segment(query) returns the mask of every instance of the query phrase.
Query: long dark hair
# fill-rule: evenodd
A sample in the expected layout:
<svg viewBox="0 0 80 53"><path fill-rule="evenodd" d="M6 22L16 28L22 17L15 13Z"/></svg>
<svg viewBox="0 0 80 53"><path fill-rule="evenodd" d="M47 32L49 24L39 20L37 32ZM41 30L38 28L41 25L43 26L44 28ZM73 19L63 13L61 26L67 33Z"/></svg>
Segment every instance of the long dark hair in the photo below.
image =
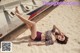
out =
<svg viewBox="0 0 80 53"><path fill-rule="evenodd" d="M63 41L58 40L60 39L56 39L58 43L63 44L67 44L68 38L65 34L64 37L65 35L65 40ZM50 31L53 33L54 33L54 31L56 36L57 34L57 36L61 34L57 32L56 33L55 31L55 28L54 28Z"/></svg>
<svg viewBox="0 0 80 53"><path fill-rule="evenodd" d="M67 44L68 38L69 37L65 36L65 40L63 41L58 40L60 39L56 39L58 43L63 44Z"/></svg>

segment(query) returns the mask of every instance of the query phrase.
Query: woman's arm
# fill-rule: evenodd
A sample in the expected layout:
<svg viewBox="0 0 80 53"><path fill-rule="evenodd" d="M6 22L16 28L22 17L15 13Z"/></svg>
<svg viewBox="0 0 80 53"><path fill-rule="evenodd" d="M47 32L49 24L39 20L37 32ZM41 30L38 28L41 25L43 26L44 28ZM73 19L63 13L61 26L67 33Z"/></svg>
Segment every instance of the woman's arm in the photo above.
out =
<svg viewBox="0 0 80 53"><path fill-rule="evenodd" d="M45 45L45 42L29 42L28 46L34 46L32 45L40 46Z"/></svg>
<svg viewBox="0 0 80 53"><path fill-rule="evenodd" d="M58 30L59 34L60 33L62 32L58 29L60 28L57 28L54 24L54 28Z"/></svg>

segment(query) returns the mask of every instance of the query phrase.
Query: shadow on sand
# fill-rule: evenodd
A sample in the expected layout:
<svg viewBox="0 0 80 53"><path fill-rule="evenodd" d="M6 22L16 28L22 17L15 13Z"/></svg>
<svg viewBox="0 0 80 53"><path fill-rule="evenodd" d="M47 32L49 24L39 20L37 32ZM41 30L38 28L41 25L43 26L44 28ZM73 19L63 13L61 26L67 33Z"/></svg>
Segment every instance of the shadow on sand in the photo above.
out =
<svg viewBox="0 0 80 53"><path fill-rule="evenodd" d="M19 38L16 39L11 42L14 44L19 44L24 43L28 43L30 39L29 37L31 37L29 36L31 35Z"/></svg>

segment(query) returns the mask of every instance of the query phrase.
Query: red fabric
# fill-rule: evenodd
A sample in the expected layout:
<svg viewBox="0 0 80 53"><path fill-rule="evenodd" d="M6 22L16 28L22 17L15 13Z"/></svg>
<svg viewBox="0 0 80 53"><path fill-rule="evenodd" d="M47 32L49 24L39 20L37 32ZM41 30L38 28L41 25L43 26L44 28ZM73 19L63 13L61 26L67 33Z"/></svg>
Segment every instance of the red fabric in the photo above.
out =
<svg viewBox="0 0 80 53"><path fill-rule="evenodd" d="M44 7L42 8L36 12L35 12L28 18L31 19L32 18L40 12L46 8Z"/></svg>
<svg viewBox="0 0 80 53"><path fill-rule="evenodd" d="M41 35L42 33L38 31L37 32L37 37L33 40L36 41L41 41Z"/></svg>
<svg viewBox="0 0 80 53"><path fill-rule="evenodd" d="M29 18L30 19L34 17L37 13L38 12L34 12Z"/></svg>

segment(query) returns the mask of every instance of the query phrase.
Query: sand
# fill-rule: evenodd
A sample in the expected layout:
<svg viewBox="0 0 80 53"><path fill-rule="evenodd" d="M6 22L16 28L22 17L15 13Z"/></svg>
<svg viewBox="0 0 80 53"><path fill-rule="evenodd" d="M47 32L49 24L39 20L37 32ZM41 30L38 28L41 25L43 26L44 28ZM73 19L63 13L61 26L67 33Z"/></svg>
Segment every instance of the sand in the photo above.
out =
<svg viewBox="0 0 80 53"><path fill-rule="evenodd" d="M66 5L61 5L59 6L52 11L46 16L44 18L37 22L37 30L42 32L46 32L44 31L52 29L53 25L56 25L60 30L66 34L67 37L68 35L69 39L69 40L67 44L66 45L62 45L57 43L52 44L54 45L47 46L43 45L45 46L30 46L32 47L26 46L29 44L26 42L23 43L23 42L19 44L13 44L12 51L11 53L80 53L80 36L79 38L80 34L80 6L78 5L74 6ZM25 31L17 37L16 38L16 39L28 36L29 34L30 36L30 32L31 31L27 30ZM71 1L73 0L69 0L67 1ZM77 1L75 0L74 0L72 1ZM25 29L26 28L22 29L25 30Z"/></svg>

